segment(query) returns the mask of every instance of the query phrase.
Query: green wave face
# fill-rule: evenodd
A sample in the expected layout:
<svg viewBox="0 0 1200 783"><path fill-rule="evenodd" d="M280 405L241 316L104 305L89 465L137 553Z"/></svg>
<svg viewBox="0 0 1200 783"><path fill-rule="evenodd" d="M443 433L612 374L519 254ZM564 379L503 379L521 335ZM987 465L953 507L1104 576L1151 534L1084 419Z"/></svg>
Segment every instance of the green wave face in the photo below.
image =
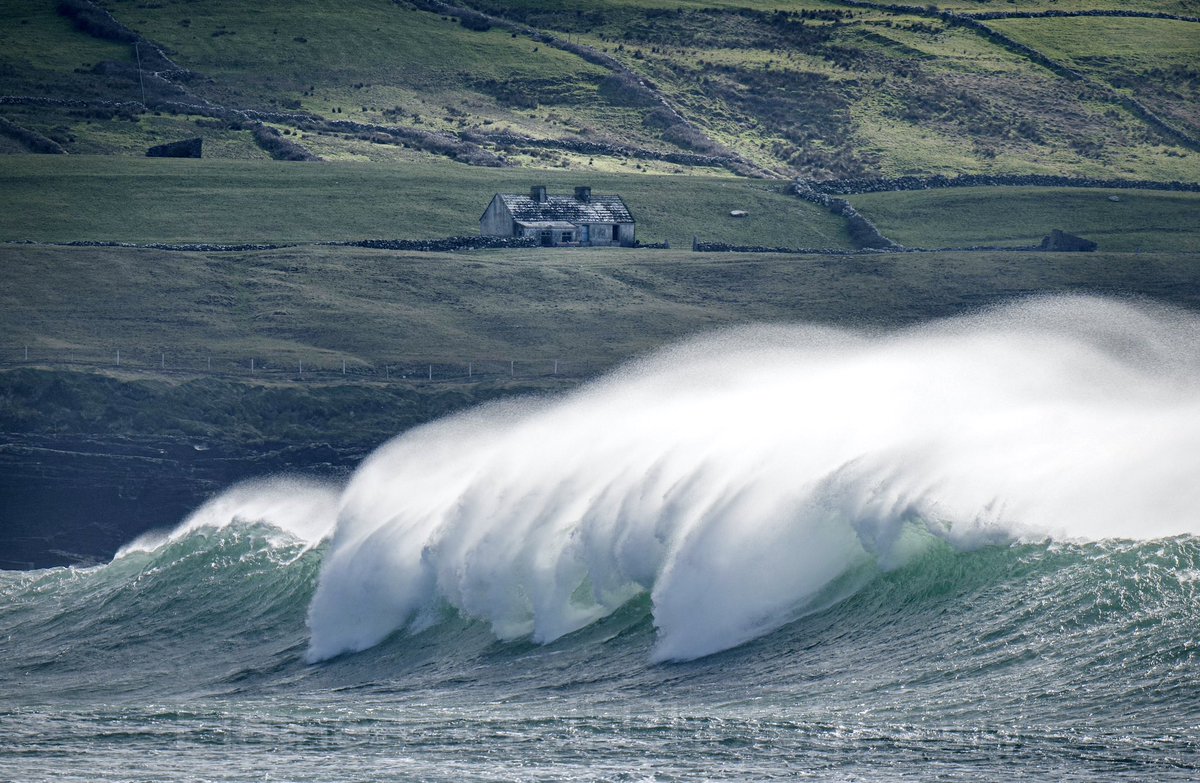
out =
<svg viewBox="0 0 1200 783"><path fill-rule="evenodd" d="M687 663L650 663L655 636L650 598L643 593L603 619L549 644L497 641L490 626L442 606L440 622L417 634L398 633L365 652L307 665L305 614L325 552L266 527L233 525L220 531L198 531L151 553L135 553L95 569L0 573L0 682L5 685L0 702L0 775L30 780L148 780L180 775L226 781L274 773L298 780L328 780L331 754L348 777L376 780L494 780L516 767L558 780L618 779L632 768L653 768L661 775L766 779L799 768L876 780L919 778L934 764L946 779L1002 779L1015 769L1031 775L1084 780L1124 773L1161 780L1193 780L1200 763L1193 727L1200 721L1196 629L1200 623L1200 538L989 546L967 553L939 543L891 572L866 566L828 596L834 603L740 647Z"/></svg>
<svg viewBox="0 0 1200 783"><path fill-rule="evenodd" d="M738 648L685 664L653 664L647 658L655 639L649 597L637 596L612 615L548 645L497 641L487 625L442 606L440 623L417 634L398 633L376 648L319 665L304 664L305 615L324 553L265 525L234 525L219 531L201 530L151 553L135 552L102 567L1 573L0 633L10 642L0 666L0 679L24 685L7 702L114 701L259 694L292 688L311 694L348 686L443 691L465 683L484 690L496 682L537 690L561 688L599 699L615 686L649 697L669 682L675 697L720 703L732 693L764 698L763 711L819 702L832 712L850 714L863 708L914 721L935 714L961 722L1037 704L1064 719L1102 709L1115 725L1169 706L1174 720L1182 707L1200 717L1200 701L1194 694L1200 612L1200 539L1189 536L1139 542L1001 545L963 553L941 542L892 572L866 566L830 589L831 605ZM905 694L903 699L879 701L884 693Z"/></svg>

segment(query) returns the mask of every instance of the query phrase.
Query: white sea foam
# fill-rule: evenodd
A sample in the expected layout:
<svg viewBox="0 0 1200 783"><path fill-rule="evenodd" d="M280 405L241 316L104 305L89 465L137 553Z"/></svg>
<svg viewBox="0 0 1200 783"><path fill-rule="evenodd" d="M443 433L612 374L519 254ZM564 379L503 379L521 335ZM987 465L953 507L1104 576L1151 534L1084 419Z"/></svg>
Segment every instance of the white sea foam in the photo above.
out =
<svg viewBox="0 0 1200 783"><path fill-rule="evenodd" d="M236 523L263 523L278 528L293 538L315 545L329 536L337 519L338 489L330 484L292 477L275 477L248 481L236 485L202 505L171 531L146 533L120 549L115 557L120 558L132 552L148 552L201 530L223 528Z"/></svg>
<svg viewBox="0 0 1200 783"><path fill-rule="evenodd" d="M498 637L549 641L596 621L639 593L651 593L659 660L694 658L735 646L786 623L824 599L845 573L895 568L935 539L963 548L1024 539L1148 538L1200 531L1200 318L1182 312L1086 297L1037 299L980 314L889 333L841 331L808 326L743 328L694 341L647 358L566 397L489 406L411 431L380 448L361 466L342 495L338 521L309 613L311 661L373 646L395 630L426 628L446 605L491 624Z"/></svg>

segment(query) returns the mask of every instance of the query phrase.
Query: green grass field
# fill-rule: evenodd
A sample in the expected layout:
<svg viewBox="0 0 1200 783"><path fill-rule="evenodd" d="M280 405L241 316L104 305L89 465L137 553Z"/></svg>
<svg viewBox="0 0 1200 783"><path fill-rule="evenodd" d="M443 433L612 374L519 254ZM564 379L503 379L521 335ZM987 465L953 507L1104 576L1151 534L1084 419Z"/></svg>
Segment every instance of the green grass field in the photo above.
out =
<svg viewBox="0 0 1200 783"><path fill-rule="evenodd" d="M1139 71L1176 62L1196 64L1200 59L1200 24L1166 19L1102 17L990 20L988 25L1072 67L1086 67L1099 56L1110 62L1123 61L1130 69Z"/></svg>
<svg viewBox="0 0 1200 783"><path fill-rule="evenodd" d="M1057 228L1097 241L1100 250L1124 252L1137 251L1171 251L1200 252L1200 193L1160 191L1053 188L988 188L984 187L867 194L848 197L855 207L874 222L886 236L908 247L936 248L983 246L1036 246L1051 229Z"/></svg>
<svg viewBox="0 0 1200 783"><path fill-rule="evenodd" d="M0 156L0 241L91 241L223 243L301 243L379 238L422 239L478 234L478 218L494 192L526 192L530 183L545 182L553 192L569 193L573 185L587 182L599 192L621 193L639 222L638 235L643 242L670 241L674 247L688 248L694 235L703 241L775 247L851 248L842 219L783 193L783 183L722 177L628 175L486 169L445 162L296 164L264 160L185 160L84 156ZM1030 246L1055 227L1096 240L1104 251L1200 251L1200 194L1157 191L1009 187L955 189L869 194L849 198L888 236L908 247ZM729 216L734 209L750 212L746 219Z"/></svg>
<svg viewBox="0 0 1200 783"><path fill-rule="evenodd" d="M462 254L405 253L340 247L307 247L255 252L198 253L122 248L86 248L0 245L6 284L0 294L0 364L22 366L27 345L31 363L73 361L114 372L116 350L123 352L122 372L156 373L161 369L204 375L211 356L215 369L249 375L249 359L256 359L258 369L304 366L336 372L344 359L351 372L374 371L390 363L454 365L463 376L468 362L518 361L523 371L549 376L555 359L570 373L594 372L697 332L752 322L804 321L843 325L903 324L958 313L1014 296L1041 293L1086 292L1148 296L1194 308L1200 307L1200 267L1194 254L929 253L847 257L694 253L689 251L619 250L482 251Z"/></svg>
<svg viewBox="0 0 1200 783"><path fill-rule="evenodd" d="M1014 39L1036 48L1063 63L1139 100L1169 122L1195 136L1200 132L1200 23L1160 19L1108 18L1064 18L995 20L989 24ZM1192 151L1189 157L1199 157Z"/></svg>
<svg viewBox="0 0 1200 783"><path fill-rule="evenodd" d="M730 178L596 174L480 168L451 163L372 164L338 163L303 164L256 160L198 160L73 156L0 156L0 240L269 243L357 240L371 238L420 239L479 234L478 220L495 192L528 192L530 184L546 183L553 193L569 193L575 184L591 184L597 192L622 194L637 220L639 240L690 246L693 234L706 241L777 247L851 248L842 220L824 210L783 193L784 183ZM730 210L747 210L748 218L731 218Z"/></svg>

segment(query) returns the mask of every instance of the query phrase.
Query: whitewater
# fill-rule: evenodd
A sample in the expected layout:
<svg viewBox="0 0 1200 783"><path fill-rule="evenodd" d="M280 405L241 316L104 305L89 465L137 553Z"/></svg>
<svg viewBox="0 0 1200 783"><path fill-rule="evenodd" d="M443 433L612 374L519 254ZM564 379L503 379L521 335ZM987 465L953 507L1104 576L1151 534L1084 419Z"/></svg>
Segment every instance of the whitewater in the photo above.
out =
<svg viewBox="0 0 1200 783"><path fill-rule="evenodd" d="M376 450L342 486L278 477L242 484L213 499L172 530L144 536L97 568L0 573L0 732L0 778L116 780L164 777L400 780L965 779L1026 777L1195 779L1200 773L1200 641L1200 316L1154 303L1048 296L895 331L767 324L703 336L643 358L569 394L491 404L408 431Z"/></svg>

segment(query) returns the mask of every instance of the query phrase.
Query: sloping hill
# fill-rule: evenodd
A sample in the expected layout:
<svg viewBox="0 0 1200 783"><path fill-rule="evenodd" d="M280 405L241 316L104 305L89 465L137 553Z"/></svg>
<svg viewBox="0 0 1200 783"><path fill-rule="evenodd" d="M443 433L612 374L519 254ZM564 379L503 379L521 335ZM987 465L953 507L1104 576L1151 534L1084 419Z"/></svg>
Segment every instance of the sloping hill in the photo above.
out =
<svg viewBox="0 0 1200 783"><path fill-rule="evenodd" d="M207 154L223 157L265 157L251 133L255 122L268 122L286 138L327 159L419 160L434 156L482 165L512 165L592 171L739 173L815 178L973 173L1030 173L1200 181L1197 117L1200 5L1193 0L1014 2L999 10L992 3L956 1L938 7L879 4L853 0L687 0L464 0L285 2L78 0L53 4L22 0L5 5L0 33L0 115L73 151L134 154L163 139L199 133L209 140ZM10 133L3 149L20 149L24 143ZM1045 14L1108 14L1064 18Z"/></svg>

